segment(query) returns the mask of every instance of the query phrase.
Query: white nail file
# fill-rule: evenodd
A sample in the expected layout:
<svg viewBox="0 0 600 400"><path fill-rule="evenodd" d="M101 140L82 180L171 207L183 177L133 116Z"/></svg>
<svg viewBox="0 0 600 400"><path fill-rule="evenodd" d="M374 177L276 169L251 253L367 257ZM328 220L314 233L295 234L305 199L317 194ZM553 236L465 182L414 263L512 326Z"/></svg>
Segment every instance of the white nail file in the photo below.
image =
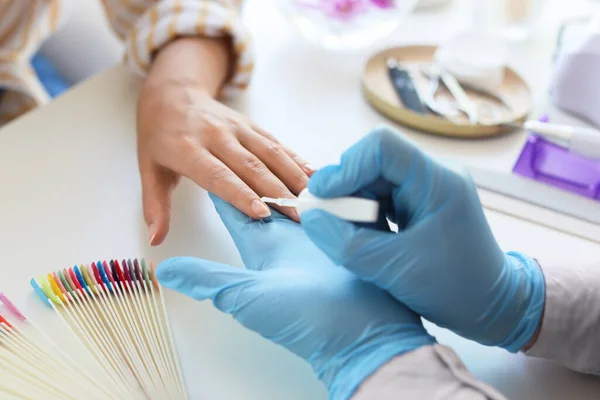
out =
<svg viewBox="0 0 600 400"><path fill-rule="evenodd" d="M567 192L539 182L508 173L503 173L471 167L467 167L477 186L481 188L548 209L595 224L600 225L600 202Z"/></svg>
<svg viewBox="0 0 600 400"><path fill-rule="evenodd" d="M482 205L484 209L534 224L576 237L600 244L600 226L598 222L600 214L600 203L521 177L506 173L501 173L468 167L477 186Z"/></svg>
<svg viewBox="0 0 600 400"><path fill-rule="evenodd" d="M379 204L377 201L368 199L352 197L343 197L327 199L319 198L311 194L308 189L304 189L296 199L278 198L273 198L263 197L261 200L266 203L274 204L285 207L295 207L300 215L304 212L315 208L324 210L343 219L354 222L372 223L378 221Z"/></svg>

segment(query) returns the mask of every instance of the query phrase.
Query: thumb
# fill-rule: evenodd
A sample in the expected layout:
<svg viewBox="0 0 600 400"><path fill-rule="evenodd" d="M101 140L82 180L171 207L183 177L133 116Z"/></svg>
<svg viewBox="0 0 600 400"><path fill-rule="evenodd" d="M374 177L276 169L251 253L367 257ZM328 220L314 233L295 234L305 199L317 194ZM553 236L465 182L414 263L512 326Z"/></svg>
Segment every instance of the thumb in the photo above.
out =
<svg viewBox="0 0 600 400"><path fill-rule="evenodd" d="M218 263L190 257L181 257L166 260L157 267L156 276L162 285L197 300L211 299L216 307L223 312L231 314L237 312L246 302L245 289L250 289L256 281L256 272Z"/></svg>
<svg viewBox="0 0 600 400"><path fill-rule="evenodd" d="M209 192L209 198L211 199L216 210L224 224L229 231L236 231L241 229L247 225L252 225L253 222L257 221L240 211L233 205L214 194Z"/></svg>
<svg viewBox="0 0 600 400"><path fill-rule="evenodd" d="M322 210L315 209L304 212L301 216L301 223L308 237L335 263L343 266L355 273L363 279L372 282L384 284L388 277L382 277L382 272L388 270L387 266L394 258L396 251L395 246L396 234L389 232L385 232L364 228L338 218Z"/></svg>
<svg viewBox="0 0 600 400"><path fill-rule="evenodd" d="M316 172L309 181L308 188L317 197L329 198L351 195L364 189L372 191L379 197L389 196L395 191L400 203L395 207L403 206L399 212L405 211L412 212L418 209L430 193L433 185L432 179L433 173L439 170L440 166L399 133L388 127L382 126L374 130L343 154L340 165L326 167Z"/></svg>
<svg viewBox="0 0 600 400"><path fill-rule="evenodd" d="M172 192L178 181L178 176L172 172L155 165L151 165L140 169L144 215L145 220L149 231L149 239L150 245L155 246L161 244L164 240L169 230Z"/></svg>
<svg viewBox="0 0 600 400"><path fill-rule="evenodd" d="M371 132L357 143L352 146L343 153L340 164L324 167L313 174L308 184L309 189L315 196L326 198L347 196L366 188L381 179L397 184L399 183L395 176L389 176L388 171L389 164L394 161L386 157L389 148L399 144L404 145L402 138L390 128L385 126L380 126ZM412 158L407 158L405 162L409 163Z"/></svg>

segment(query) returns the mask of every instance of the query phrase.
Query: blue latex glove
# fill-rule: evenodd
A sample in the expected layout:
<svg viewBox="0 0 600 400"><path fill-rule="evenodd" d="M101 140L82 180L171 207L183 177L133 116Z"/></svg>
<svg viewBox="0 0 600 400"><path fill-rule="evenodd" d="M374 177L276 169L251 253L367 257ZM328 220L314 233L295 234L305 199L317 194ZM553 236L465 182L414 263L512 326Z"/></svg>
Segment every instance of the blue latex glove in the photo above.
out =
<svg viewBox="0 0 600 400"><path fill-rule="evenodd" d="M384 127L377 129L345 153L339 166L329 166L315 173L309 181L309 190L317 196L327 198L361 193L379 198L390 220L398 224L399 233L377 231L349 223L320 210L310 210L301 216L302 225L310 238L336 263L344 266L365 280L387 290L397 299L430 321L483 344L500 346L512 352L521 350L534 334L540 321L545 295L545 286L542 272L534 259L518 253L504 254L497 244L486 220L473 181L464 173L449 169L434 161L391 129Z"/></svg>
<svg viewBox="0 0 600 400"><path fill-rule="evenodd" d="M393 357L434 342L423 328L420 317L399 303L383 290L359 279L347 270L334 265L306 236L300 225L275 212L270 222L254 221L220 199L213 197L217 210L233 238L247 269L239 268L194 258L177 258L164 261L157 269L156 275L161 284L198 300L211 299L219 310L230 314L244 326L281 345L309 362L317 375L326 385L332 399L348 399L362 381Z"/></svg>

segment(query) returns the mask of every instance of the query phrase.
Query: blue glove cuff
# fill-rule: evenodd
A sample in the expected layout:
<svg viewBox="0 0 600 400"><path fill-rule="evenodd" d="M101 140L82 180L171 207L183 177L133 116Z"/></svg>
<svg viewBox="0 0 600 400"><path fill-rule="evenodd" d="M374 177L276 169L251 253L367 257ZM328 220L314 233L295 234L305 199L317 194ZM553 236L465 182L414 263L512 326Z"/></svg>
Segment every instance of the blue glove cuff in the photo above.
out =
<svg viewBox="0 0 600 400"><path fill-rule="evenodd" d="M426 333L422 327L415 326L411 337L407 337L407 332L393 336L383 336L378 340L371 340L364 343L365 345L333 358L316 371L317 375L325 384L328 389L330 400L346 400L352 397L361 384L365 380L393 358L426 345L435 344L435 339Z"/></svg>
<svg viewBox="0 0 600 400"><path fill-rule="evenodd" d="M512 353L517 353L528 343L540 324L545 302L545 282L543 273L537 261L530 257L517 252L506 253L507 262L512 264L511 268L515 275L513 285L521 285L521 294L515 296L515 301L519 303L519 306L525 309L515 328L499 346Z"/></svg>

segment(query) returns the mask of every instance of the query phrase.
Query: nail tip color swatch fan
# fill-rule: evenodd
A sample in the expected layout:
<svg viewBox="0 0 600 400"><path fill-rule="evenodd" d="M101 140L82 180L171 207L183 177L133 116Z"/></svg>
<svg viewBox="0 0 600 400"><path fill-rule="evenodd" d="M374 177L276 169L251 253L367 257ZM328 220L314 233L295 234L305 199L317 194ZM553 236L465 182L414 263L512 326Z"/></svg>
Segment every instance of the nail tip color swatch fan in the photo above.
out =
<svg viewBox="0 0 600 400"><path fill-rule="evenodd" d="M88 351L98 371L88 371L74 360L68 352L61 349L15 307L6 296L0 293L0 330L0 368L3 372L0 382L0 398L5 399L187 399L188 397L165 308L162 291L153 273L144 260L103 261L52 272L30 282L40 299L55 311L59 318Z"/></svg>

